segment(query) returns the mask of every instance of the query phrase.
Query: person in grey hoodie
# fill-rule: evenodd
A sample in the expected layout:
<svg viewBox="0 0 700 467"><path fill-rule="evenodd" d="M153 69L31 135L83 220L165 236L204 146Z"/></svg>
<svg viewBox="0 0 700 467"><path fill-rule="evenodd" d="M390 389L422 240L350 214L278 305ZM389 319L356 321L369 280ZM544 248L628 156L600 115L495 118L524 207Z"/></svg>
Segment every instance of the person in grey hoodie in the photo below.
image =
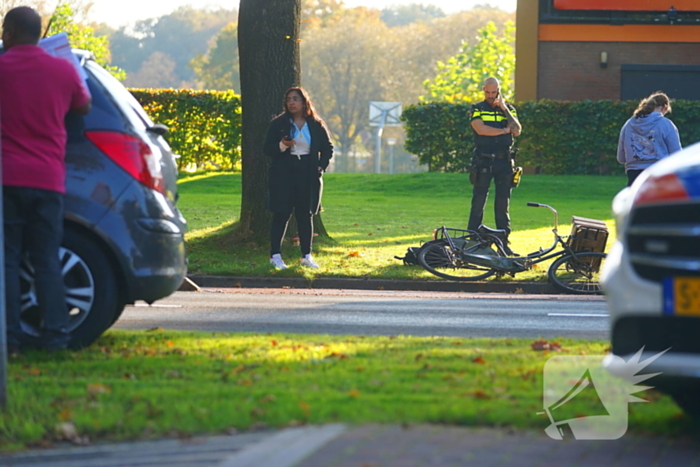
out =
<svg viewBox="0 0 700 467"><path fill-rule="evenodd" d="M629 187L643 170L647 168L657 161L681 150L681 144L678 130L674 123L663 116L671 111L671 102L667 95L661 92L656 92L641 101L633 116L622 127L619 138L617 154L617 162L624 164Z"/></svg>

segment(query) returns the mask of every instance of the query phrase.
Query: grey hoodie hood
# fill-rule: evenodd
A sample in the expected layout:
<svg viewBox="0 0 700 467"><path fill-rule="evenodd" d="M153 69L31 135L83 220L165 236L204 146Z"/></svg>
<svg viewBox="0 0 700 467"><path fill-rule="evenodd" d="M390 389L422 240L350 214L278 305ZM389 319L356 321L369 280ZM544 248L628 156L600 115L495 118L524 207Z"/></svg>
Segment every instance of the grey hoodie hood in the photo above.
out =
<svg viewBox="0 0 700 467"><path fill-rule="evenodd" d="M617 161L625 165L625 170L643 170L655 162L681 149L678 131L673 123L658 112L653 112L645 117L632 117L626 122L621 131L618 147Z"/></svg>

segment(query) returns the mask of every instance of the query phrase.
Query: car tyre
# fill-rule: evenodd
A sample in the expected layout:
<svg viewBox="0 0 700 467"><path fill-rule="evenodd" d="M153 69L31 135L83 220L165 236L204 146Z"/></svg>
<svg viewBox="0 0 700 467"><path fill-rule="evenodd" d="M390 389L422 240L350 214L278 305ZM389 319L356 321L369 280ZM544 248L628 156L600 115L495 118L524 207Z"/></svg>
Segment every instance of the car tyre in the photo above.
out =
<svg viewBox="0 0 700 467"><path fill-rule="evenodd" d="M76 349L88 346L113 324L124 308L124 303L120 296L114 266L102 249L92 238L71 230L66 230L59 255L61 260L64 282L66 289L66 304L70 311L68 330L70 335L69 348ZM31 265L24 263L22 274L22 327L29 338L29 342L41 345L39 334L41 319L38 312Z"/></svg>

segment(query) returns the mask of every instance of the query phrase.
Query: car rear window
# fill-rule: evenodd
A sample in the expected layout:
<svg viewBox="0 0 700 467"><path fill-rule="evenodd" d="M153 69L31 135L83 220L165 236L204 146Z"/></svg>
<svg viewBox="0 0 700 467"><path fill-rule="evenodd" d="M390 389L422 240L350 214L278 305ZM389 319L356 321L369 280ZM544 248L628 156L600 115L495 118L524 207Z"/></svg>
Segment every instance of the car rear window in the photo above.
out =
<svg viewBox="0 0 700 467"><path fill-rule="evenodd" d="M138 102L128 90L115 78L100 66L92 61L87 61L86 67L100 82L105 88L114 98L116 103L132 124L139 128L146 129L155 125Z"/></svg>

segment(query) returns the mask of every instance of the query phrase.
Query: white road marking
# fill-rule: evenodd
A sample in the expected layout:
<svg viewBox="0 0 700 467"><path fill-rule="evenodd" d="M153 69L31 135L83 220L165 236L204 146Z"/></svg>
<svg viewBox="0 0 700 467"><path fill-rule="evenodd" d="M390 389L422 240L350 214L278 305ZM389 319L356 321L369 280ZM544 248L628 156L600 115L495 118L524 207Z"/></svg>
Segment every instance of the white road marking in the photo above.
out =
<svg viewBox="0 0 700 467"><path fill-rule="evenodd" d="M596 313L598 314L577 313L548 313L548 316L553 317L596 317L605 318L609 317L609 314L604 314Z"/></svg>

